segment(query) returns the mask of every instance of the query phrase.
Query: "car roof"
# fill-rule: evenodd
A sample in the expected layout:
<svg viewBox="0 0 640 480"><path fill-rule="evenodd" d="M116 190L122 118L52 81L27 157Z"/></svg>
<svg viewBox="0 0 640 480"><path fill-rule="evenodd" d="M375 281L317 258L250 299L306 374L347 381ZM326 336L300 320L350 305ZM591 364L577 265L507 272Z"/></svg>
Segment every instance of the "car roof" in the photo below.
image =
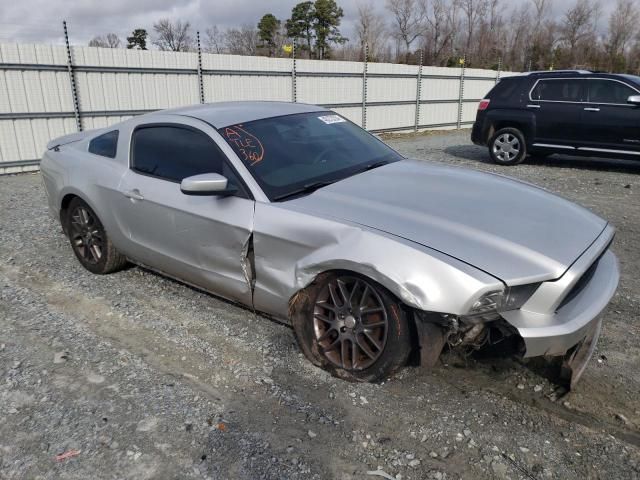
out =
<svg viewBox="0 0 640 480"><path fill-rule="evenodd" d="M281 116L302 113L329 111L325 108L309 104L299 103L268 101L237 101L233 102L217 102L178 108L151 113L150 117L156 114L170 114L187 116L199 119L208 123L215 128L220 128L261 119Z"/></svg>
<svg viewBox="0 0 640 480"><path fill-rule="evenodd" d="M640 76L633 75L629 74L620 74L619 76L624 78L640 86Z"/></svg>
<svg viewBox="0 0 640 480"><path fill-rule="evenodd" d="M515 78L519 77L548 78L548 77L557 78L583 78L581 77L596 78L623 79L638 84L640 81L640 77L634 75L610 73L597 71L581 70L545 70L543 71L537 71L525 72ZM515 77L505 77L508 78L513 78Z"/></svg>

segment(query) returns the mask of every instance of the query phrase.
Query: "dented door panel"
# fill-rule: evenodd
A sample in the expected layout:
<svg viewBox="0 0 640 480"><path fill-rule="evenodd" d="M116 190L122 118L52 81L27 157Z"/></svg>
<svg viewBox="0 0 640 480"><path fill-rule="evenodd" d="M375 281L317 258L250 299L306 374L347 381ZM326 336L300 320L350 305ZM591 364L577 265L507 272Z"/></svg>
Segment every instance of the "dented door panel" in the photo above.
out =
<svg viewBox="0 0 640 480"><path fill-rule="evenodd" d="M137 190L144 199L139 200L122 197L120 207L116 206L119 215L124 217L131 230L132 257L142 263L232 300L251 306L251 286L246 277L244 260L253 225L254 201L237 197L193 196L182 194L179 184L129 171L123 179L121 187L123 191Z"/></svg>

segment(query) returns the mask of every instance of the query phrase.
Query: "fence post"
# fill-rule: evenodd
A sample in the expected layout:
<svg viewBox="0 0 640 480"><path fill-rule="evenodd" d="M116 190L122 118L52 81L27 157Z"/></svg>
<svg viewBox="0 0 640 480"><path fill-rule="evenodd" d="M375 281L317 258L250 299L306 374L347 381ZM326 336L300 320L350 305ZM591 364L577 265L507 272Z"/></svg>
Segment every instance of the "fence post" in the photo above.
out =
<svg viewBox="0 0 640 480"><path fill-rule="evenodd" d="M367 90L368 53L368 44L365 44L364 53L363 75L362 96L362 128L366 130L366 125L367 119L366 112Z"/></svg>
<svg viewBox="0 0 640 480"><path fill-rule="evenodd" d="M502 65L502 58L501 55L498 59L497 75L496 76L495 83L497 84L500 80Z"/></svg>
<svg viewBox="0 0 640 480"><path fill-rule="evenodd" d="M203 80L202 67L202 54L200 38L200 33L201 32L197 31L197 45L198 65L197 72L199 85L200 101L201 105L205 103L205 97Z"/></svg>
<svg viewBox="0 0 640 480"><path fill-rule="evenodd" d="M292 42L292 69L291 73L292 89L292 102L297 102L296 67L296 39L294 38Z"/></svg>
<svg viewBox="0 0 640 480"><path fill-rule="evenodd" d="M459 97L458 110L457 125L457 129L461 129L464 92L464 87L466 67L466 53L461 60L462 65L461 66L461 70L459 86Z"/></svg>
<svg viewBox="0 0 640 480"><path fill-rule="evenodd" d="M70 80L70 84L76 124L78 131L83 131L80 113L80 108L78 98L76 82L72 59L66 20L63 20L63 25L67 57L67 67Z"/></svg>
<svg viewBox="0 0 640 480"><path fill-rule="evenodd" d="M418 130L420 122L420 112L421 90L422 77L423 57L423 49L421 49L419 55L419 61L417 79L416 97L415 118L414 131Z"/></svg>

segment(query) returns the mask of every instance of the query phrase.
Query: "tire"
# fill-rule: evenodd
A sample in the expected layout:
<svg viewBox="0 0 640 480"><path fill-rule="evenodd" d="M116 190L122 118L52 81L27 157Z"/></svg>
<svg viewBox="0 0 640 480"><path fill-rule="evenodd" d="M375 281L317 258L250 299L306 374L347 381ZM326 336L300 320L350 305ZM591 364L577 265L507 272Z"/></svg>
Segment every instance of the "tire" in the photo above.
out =
<svg viewBox="0 0 640 480"><path fill-rule="evenodd" d="M95 212L81 199L77 197L72 199L66 211L65 220L65 228L71 244L72 249L78 260L86 269L95 274L108 274L119 270L125 267L127 263L127 259L116 250L107 233Z"/></svg>
<svg viewBox="0 0 640 480"><path fill-rule="evenodd" d="M494 163L504 165L515 165L520 163L526 158L526 142L524 136L521 131L515 128L507 127L509 128L503 128L494 133L489 142L489 153Z"/></svg>
<svg viewBox="0 0 640 480"><path fill-rule="evenodd" d="M384 380L406 364L412 345L408 319L405 310L392 294L376 283L364 277L348 272L320 274L309 287L295 295L291 302L290 315L298 344L305 355L313 364L328 371L335 377L354 382L378 382Z"/></svg>

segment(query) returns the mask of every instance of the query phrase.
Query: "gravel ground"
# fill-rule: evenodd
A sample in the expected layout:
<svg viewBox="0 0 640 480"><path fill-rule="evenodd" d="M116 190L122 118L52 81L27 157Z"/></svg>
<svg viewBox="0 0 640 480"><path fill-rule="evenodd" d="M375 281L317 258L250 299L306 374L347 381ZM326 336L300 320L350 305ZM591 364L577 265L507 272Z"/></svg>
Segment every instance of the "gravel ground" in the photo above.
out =
<svg viewBox="0 0 640 480"><path fill-rule="evenodd" d="M508 168L488 164L485 150L468 144L468 132L386 137L388 142L410 156L511 175L537 184L581 204L610 220L619 229L614 249L621 260L622 283L607 313L598 349L577 389L557 400L553 384L533 365L510 359L463 358L447 354L432 372L409 367L382 385L344 383L311 366L298 351L291 330L244 309L139 268L97 278L79 266L58 224L49 218L39 174L0 177L0 478L143 478L282 479L286 478L401 479L508 478L517 479L640 479L640 358L638 314L640 303L640 233L639 164L559 157Z"/></svg>

